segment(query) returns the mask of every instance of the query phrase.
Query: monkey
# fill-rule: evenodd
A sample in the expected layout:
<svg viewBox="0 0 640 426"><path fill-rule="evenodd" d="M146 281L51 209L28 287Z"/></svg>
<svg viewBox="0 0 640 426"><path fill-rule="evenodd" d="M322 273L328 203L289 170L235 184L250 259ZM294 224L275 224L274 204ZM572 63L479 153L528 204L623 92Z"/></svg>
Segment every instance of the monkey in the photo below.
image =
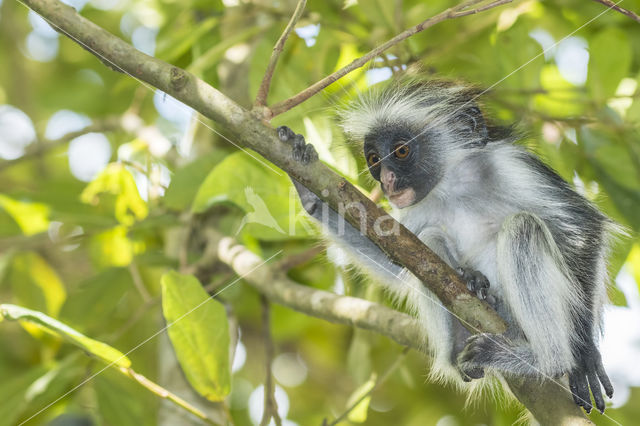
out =
<svg viewBox="0 0 640 426"><path fill-rule="evenodd" d="M607 300L607 258L614 235L625 232L521 143L514 129L489 125L475 99L478 91L464 84L442 80L399 80L380 90L371 90L339 112L346 137L360 144L371 177L379 183L392 208L392 215L457 272L469 290L490 304L507 323L507 331L502 335L484 333L472 334L406 269L390 260L383 251L297 180L291 178L306 212L321 223L330 241L341 249L350 262L380 284L417 316L433 359L430 376L463 387L490 377L528 377L557 379L566 374L574 402L588 413L593 409L590 393L598 410L604 414L605 406L601 386L610 399L614 389L605 371L597 343L602 333L603 307ZM293 145L293 159L306 164L319 160L314 147L285 125L277 129L279 140Z"/></svg>

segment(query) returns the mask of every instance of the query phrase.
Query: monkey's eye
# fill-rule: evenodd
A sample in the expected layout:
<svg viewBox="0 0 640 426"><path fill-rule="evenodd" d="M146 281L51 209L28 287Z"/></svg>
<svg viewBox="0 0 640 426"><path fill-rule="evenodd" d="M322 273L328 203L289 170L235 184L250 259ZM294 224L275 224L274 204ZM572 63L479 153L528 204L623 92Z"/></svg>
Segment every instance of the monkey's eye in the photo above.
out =
<svg viewBox="0 0 640 426"><path fill-rule="evenodd" d="M402 159L406 158L409 154L410 150L409 146L405 143L399 143L401 144L397 144L394 148L394 153L397 158Z"/></svg>
<svg viewBox="0 0 640 426"><path fill-rule="evenodd" d="M370 168L371 167L375 167L379 165L380 161L380 157L375 153L370 153L367 157L367 162Z"/></svg>

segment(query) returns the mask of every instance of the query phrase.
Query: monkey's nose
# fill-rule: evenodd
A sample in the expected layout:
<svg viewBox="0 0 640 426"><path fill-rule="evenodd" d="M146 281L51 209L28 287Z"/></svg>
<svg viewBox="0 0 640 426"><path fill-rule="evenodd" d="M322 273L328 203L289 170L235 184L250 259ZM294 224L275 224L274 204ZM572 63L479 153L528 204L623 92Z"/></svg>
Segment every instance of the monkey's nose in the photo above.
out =
<svg viewBox="0 0 640 426"><path fill-rule="evenodd" d="M393 171L389 170L383 166L381 172L381 182L384 190L389 193L394 191L394 188L396 177Z"/></svg>

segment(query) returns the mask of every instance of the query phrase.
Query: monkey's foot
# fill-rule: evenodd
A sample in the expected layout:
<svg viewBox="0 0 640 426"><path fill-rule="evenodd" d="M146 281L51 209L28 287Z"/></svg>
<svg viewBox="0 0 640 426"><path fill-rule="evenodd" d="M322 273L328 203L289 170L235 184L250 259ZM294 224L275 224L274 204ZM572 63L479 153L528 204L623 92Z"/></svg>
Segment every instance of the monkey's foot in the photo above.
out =
<svg viewBox="0 0 640 426"><path fill-rule="evenodd" d="M456 270L461 276L463 280L466 284L469 290L477 295L477 297L483 300L487 299L488 291L490 285L489 281L481 272L474 270L460 267Z"/></svg>
<svg viewBox="0 0 640 426"><path fill-rule="evenodd" d="M578 367L574 368L569 374L569 383L574 401L577 405L583 407L587 413L590 413L593 407L591 400L590 389L593 396L596 407L600 413L604 413L605 407L605 403L602 395L600 383L604 389L606 394L610 399L613 395L613 387L604 369L598 349L594 347L583 352L578 362Z"/></svg>
<svg viewBox="0 0 640 426"><path fill-rule="evenodd" d="M293 147L293 160L302 162L304 164L308 164L318 160L318 155L313 145L306 143L303 135L294 133L288 126L281 126L277 128L279 139L283 142L291 143Z"/></svg>
<svg viewBox="0 0 640 426"><path fill-rule="evenodd" d="M463 380L468 381L481 378L485 375L484 367L491 364L493 354L499 353L503 347L509 347L509 343L503 336L495 334L481 333L482 334L473 335L468 338L466 342L465 347L458 355L457 360L457 365L458 369L461 373Z"/></svg>

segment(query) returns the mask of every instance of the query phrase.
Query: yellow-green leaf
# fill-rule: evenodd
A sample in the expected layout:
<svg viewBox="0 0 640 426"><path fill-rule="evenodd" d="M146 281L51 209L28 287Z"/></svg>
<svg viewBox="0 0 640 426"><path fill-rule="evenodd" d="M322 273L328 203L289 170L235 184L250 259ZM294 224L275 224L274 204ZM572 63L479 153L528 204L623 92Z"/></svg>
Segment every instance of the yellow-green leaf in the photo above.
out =
<svg viewBox="0 0 640 426"><path fill-rule="evenodd" d="M52 334L60 336L69 342L98 357L108 363L112 363L118 366L129 367L131 364L130 360L121 352L114 348L102 342L90 338L82 334L68 326L48 316L41 312L31 310L20 306L9 304L0 304L0 319L15 320L32 324Z"/></svg>
<svg viewBox="0 0 640 426"><path fill-rule="evenodd" d="M132 225L135 221L144 219L148 213L148 209L147 205L141 197L139 193L134 179L130 172L121 164L115 163L110 164L91 182L87 186L81 194L81 200L86 203L91 204L97 204L99 201L99 195L105 193L111 194L116 196L115 203L115 217L121 223L125 225Z"/></svg>
<svg viewBox="0 0 640 426"><path fill-rule="evenodd" d="M375 385L377 378L377 376L374 372L369 379L354 391L348 400L347 407L351 406L359 400L365 395L367 395L349 412L348 417L349 420L355 423L362 423L366 421L371 395L369 394Z"/></svg>
<svg viewBox="0 0 640 426"><path fill-rule="evenodd" d="M196 391L211 401L222 401L230 391L229 327L225 308L221 303L209 297L197 279L191 275L183 275L173 271L162 276L162 299L163 313L167 323L168 333L178 359L187 379Z"/></svg>
<svg viewBox="0 0 640 426"><path fill-rule="evenodd" d="M25 235L33 235L47 230L49 225L49 214L50 210L47 205L40 203L33 203L18 201L0 193L0 206L10 215L20 228Z"/></svg>
<svg viewBox="0 0 640 426"><path fill-rule="evenodd" d="M38 254L34 252L26 252L14 255L11 266L9 278L12 283L14 292L20 303L25 304L31 308L45 311L48 315L57 316L66 298L66 290L60 278L54 269Z"/></svg>

